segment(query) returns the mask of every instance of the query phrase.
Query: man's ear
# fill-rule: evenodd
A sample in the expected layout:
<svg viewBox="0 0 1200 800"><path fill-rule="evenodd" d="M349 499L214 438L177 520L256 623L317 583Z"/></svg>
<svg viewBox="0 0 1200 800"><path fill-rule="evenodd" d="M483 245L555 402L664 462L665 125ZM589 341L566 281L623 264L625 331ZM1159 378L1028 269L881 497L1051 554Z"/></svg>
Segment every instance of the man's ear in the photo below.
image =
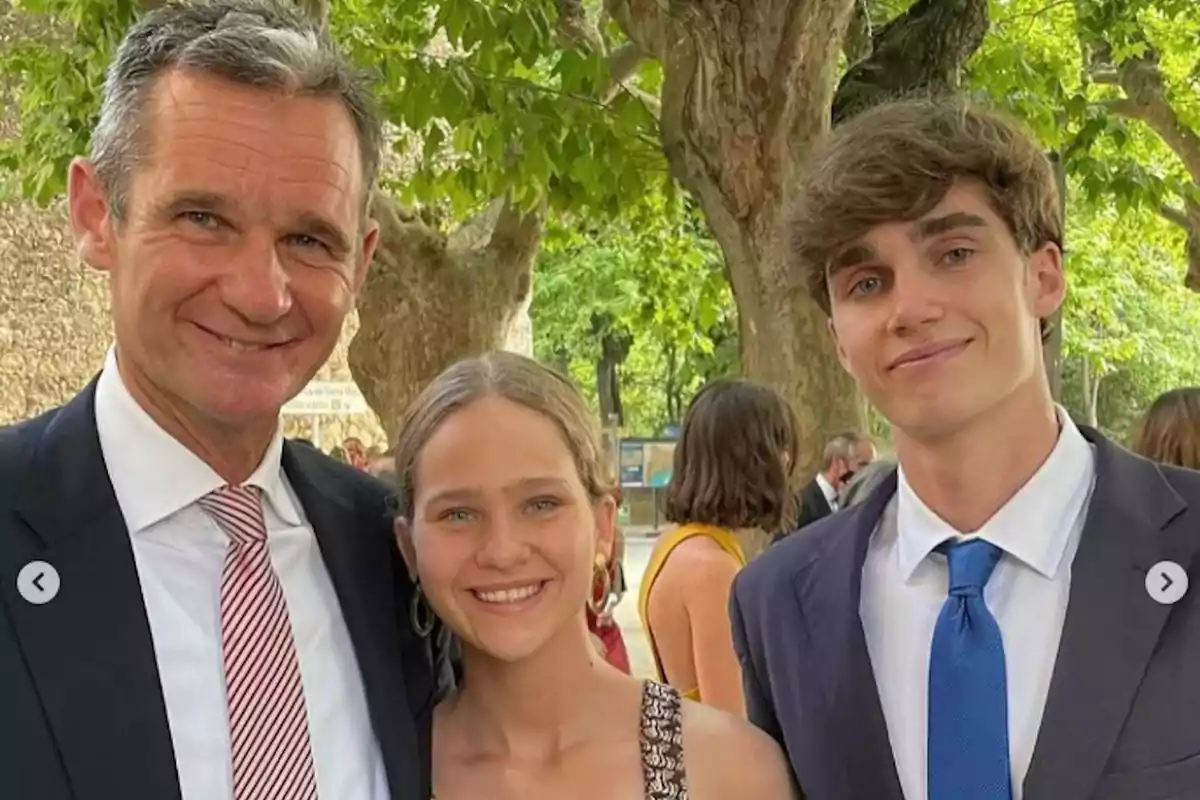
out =
<svg viewBox="0 0 1200 800"><path fill-rule="evenodd" d="M417 562L411 524L407 518L396 516L393 525L394 535L398 546L411 578L417 579Z"/></svg>
<svg viewBox="0 0 1200 800"><path fill-rule="evenodd" d="M353 290L356 295L361 289L379 243L380 233L379 223L374 219L368 219L358 255L358 259L354 266Z"/></svg>
<svg viewBox="0 0 1200 800"><path fill-rule="evenodd" d="M113 221L105 191L96 173L94 165L88 159L76 158L70 165L68 177L68 208L70 222L76 243L79 260L100 271L110 271L116 262L116 245Z"/></svg>
<svg viewBox="0 0 1200 800"><path fill-rule="evenodd" d="M1063 265L1062 253L1059 247L1052 243L1047 243L1031 255L1029 261L1029 274L1031 289L1033 293L1032 305L1035 315L1040 319L1050 318L1064 303L1066 292L1066 281Z"/></svg>

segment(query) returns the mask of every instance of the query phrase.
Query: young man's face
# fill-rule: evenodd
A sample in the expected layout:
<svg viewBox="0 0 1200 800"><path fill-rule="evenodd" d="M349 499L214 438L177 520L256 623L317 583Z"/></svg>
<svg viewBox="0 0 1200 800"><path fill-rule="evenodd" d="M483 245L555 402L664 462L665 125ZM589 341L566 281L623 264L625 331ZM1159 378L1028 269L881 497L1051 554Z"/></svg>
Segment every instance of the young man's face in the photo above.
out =
<svg viewBox="0 0 1200 800"><path fill-rule="evenodd" d="M843 365L853 375L870 401L903 433L918 438L938 437L962 428L1022 388L1044 380L1039 321L1060 307L1065 289L1059 248L1049 243L1031 255L1022 254L1003 220L994 212L980 186L966 183L954 186L934 209L917 221L880 224L856 242L829 268L830 326Z"/></svg>

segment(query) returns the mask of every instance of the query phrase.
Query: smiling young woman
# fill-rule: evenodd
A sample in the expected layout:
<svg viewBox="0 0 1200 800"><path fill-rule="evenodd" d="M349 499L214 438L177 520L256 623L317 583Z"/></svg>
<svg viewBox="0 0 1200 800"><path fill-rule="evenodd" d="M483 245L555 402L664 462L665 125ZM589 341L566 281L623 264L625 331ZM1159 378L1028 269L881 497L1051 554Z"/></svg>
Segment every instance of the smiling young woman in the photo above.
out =
<svg viewBox="0 0 1200 800"><path fill-rule="evenodd" d="M584 614L596 570L604 569L613 554L615 503L601 463L598 435L584 401L569 381L534 361L511 353L497 353L453 365L429 386L406 413L397 445L398 541L430 607L461 640L463 678L459 691L444 700L435 713L433 771L437 799L662 798L792 797L789 772L776 744L764 733L726 713L684 701L669 687L628 677L602 660L590 639Z"/></svg>

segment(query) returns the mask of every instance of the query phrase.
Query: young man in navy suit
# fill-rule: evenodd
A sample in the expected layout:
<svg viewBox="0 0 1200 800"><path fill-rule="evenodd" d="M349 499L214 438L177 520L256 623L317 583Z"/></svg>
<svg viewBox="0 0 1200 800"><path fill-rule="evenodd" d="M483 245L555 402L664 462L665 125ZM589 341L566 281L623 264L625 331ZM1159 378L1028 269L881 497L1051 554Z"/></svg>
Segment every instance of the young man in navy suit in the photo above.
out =
<svg viewBox="0 0 1200 800"><path fill-rule="evenodd" d="M872 403L891 421L899 468L862 503L788 537L738 575L731 604L735 643L744 671L749 716L783 743L808 800L1144 800L1200 797L1200 715L1200 683L1183 677L1200 674L1200 591L1184 591L1200 540L1200 473L1159 466L1129 454L1093 430L1077 426L1051 398L1042 351L1044 328L1064 298L1061 204L1051 166L1038 144L1006 119L951 101L913 100L869 110L834 132L813 161L796 228L796 258L814 300L826 311L840 360Z"/></svg>

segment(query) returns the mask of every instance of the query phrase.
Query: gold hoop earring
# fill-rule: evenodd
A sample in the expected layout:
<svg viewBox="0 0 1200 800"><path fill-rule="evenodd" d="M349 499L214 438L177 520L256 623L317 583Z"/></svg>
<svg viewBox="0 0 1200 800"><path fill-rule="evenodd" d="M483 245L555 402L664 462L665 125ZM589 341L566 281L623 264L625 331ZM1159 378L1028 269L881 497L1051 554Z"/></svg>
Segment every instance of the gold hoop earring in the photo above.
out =
<svg viewBox="0 0 1200 800"><path fill-rule="evenodd" d="M436 616L425 597L422 587L417 582L411 598L409 609L410 623L413 629L420 638L425 639L430 635L436 623Z"/></svg>
<svg viewBox="0 0 1200 800"><path fill-rule="evenodd" d="M603 613L608 603L612 589L612 576L608 569L607 560L604 555L599 553L595 556L592 580L587 605L588 609L598 616ZM603 588L598 601L596 589L598 584Z"/></svg>

